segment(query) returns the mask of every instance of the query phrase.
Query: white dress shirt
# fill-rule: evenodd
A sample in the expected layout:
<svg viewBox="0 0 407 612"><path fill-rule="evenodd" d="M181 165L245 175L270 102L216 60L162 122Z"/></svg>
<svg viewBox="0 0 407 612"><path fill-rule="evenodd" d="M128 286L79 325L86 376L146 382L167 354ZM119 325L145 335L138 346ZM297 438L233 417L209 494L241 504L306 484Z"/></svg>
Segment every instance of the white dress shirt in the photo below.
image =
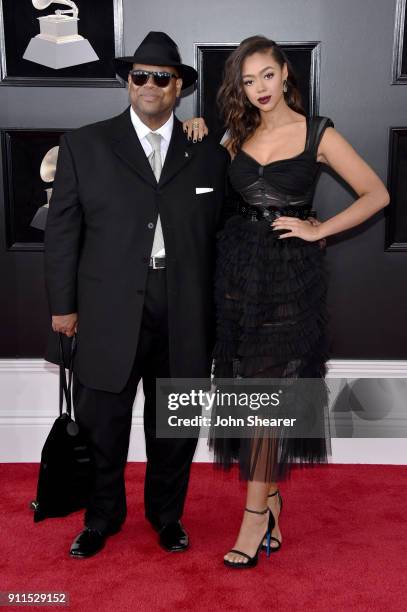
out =
<svg viewBox="0 0 407 612"><path fill-rule="evenodd" d="M151 132L160 134L162 138L161 141L161 152L162 166L163 166L168 149L172 134L174 122L174 114L172 113L166 123L156 130L152 130L148 126L144 124L135 112L131 106L130 109L131 120L141 144L147 157L152 153L152 148L145 136Z"/></svg>
<svg viewBox="0 0 407 612"><path fill-rule="evenodd" d="M147 125L143 123L131 106L130 109L130 114L132 123L145 153L148 158L153 150L150 144L146 138L147 135L151 132L157 133L161 135L161 156L162 166L164 166L165 159L171 139L174 122L174 114L172 113L166 123L156 130L152 130ZM165 257L165 249L161 249L159 252L155 253L156 257Z"/></svg>

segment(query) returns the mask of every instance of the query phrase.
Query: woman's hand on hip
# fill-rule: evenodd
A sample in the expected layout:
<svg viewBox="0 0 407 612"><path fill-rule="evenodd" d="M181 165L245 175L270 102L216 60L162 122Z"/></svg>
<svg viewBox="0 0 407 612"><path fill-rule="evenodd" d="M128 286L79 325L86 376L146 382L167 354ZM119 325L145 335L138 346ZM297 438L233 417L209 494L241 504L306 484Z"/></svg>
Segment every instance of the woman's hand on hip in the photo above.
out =
<svg viewBox="0 0 407 612"><path fill-rule="evenodd" d="M286 231L277 238L282 239L297 237L310 242L314 242L320 240L319 226L321 225L319 221L313 223L307 220L303 220L296 217L281 216L272 222L271 226L273 230L282 230Z"/></svg>

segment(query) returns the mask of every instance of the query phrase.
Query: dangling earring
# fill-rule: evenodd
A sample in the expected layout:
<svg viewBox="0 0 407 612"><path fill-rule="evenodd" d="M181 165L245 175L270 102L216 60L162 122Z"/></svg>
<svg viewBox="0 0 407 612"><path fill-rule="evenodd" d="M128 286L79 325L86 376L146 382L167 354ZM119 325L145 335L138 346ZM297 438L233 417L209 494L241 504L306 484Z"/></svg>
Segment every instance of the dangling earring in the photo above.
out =
<svg viewBox="0 0 407 612"><path fill-rule="evenodd" d="M286 93L287 93L288 89L287 82L287 80L284 80L283 83L283 92Z"/></svg>

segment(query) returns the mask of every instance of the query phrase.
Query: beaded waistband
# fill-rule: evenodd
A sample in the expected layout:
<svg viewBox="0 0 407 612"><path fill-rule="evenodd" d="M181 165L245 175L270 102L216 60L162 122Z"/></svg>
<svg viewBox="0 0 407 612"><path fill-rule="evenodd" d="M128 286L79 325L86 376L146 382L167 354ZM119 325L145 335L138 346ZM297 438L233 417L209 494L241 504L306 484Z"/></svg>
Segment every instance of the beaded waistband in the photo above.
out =
<svg viewBox="0 0 407 612"><path fill-rule="evenodd" d="M296 218L305 219L316 216L316 211L312 210L310 206L306 205L302 206L290 206L276 207L272 206L268 207L253 206L246 203L239 203L238 211L240 215L253 221L263 220L272 221L281 216L298 217Z"/></svg>

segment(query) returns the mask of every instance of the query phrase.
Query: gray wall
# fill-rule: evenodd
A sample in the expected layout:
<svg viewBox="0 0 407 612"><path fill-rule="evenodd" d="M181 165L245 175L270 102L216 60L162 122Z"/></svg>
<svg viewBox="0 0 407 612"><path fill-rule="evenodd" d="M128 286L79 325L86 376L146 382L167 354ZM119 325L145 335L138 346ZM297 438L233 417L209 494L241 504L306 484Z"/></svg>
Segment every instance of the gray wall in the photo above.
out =
<svg viewBox="0 0 407 612"><path fill-rule="evenodd" d="M193 42L237 42L251 34L262 33L278 41L322 41L320 96L320 114L331 117L337 128L385 181L387 173L388 131L390 126L407 126L407 86L390 86L394 21L396 0L264 0L242 1L152 0L143 3L123 0L125 53L130 55L149 30L164 30L178 42L185 62L193 64ZM384 253L384 220L381 214L361 228L330 240L327 258L331 275L329 300L331 315L332 357L340 358L405 359L407 355L407 312L406 271L407 253ZM48 319L42 271L43 253L5 252L3 217L1 217L0 270L4 299L0 307L0 324L3 328L0 357L40 356L45 342L44 332ZM127 105L127 93L123 89L0 87L0 127L75 127L117 114ZM327 173L321 176L316 196L316 208L321 219L330 217L351 203L354 196ZM194 115L193 95L181 101L177 115L182 119Z"/></svg>

